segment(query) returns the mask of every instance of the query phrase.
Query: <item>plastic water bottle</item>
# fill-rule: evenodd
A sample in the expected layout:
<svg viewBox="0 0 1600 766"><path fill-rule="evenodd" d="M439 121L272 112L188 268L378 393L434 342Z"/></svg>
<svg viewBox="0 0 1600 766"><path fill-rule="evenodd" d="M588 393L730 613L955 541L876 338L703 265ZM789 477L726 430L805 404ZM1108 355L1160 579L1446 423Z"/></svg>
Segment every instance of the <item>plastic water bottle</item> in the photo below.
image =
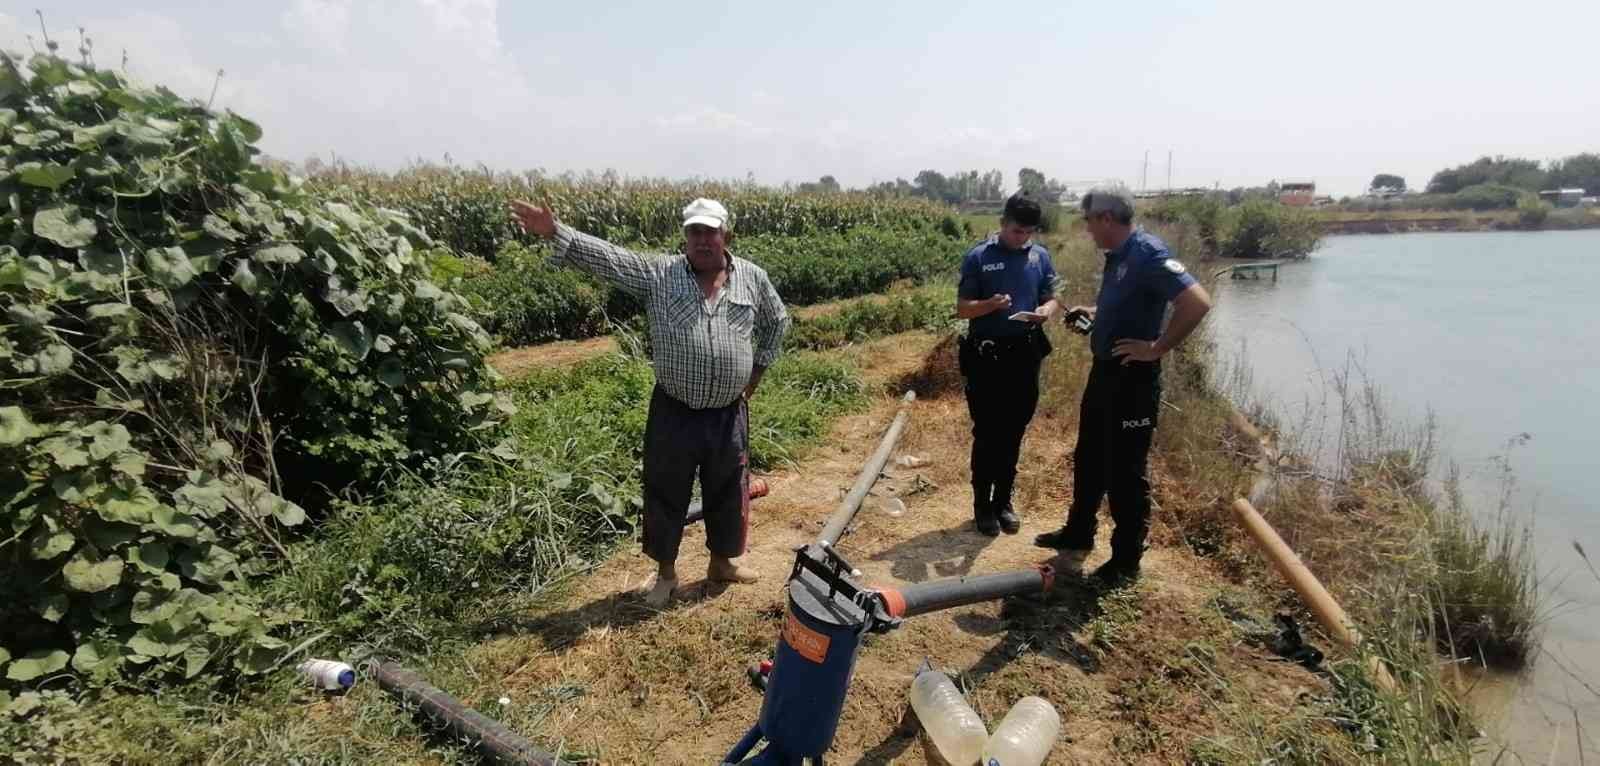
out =
<svg viewBox="0 0 1600 766"><path fill-rule="evenodd" d="M901 516L906 512L907 508L904 502L897 497L877 498L875 505L879 511L892 518L897 518Z"/></svg>
<svg viewBox="0 0 1600 766"><path fill-rule="evenodd" d="M300 672L311 679L316 688L331 691L338 691L348 689L354 685L356 677L354 669L349 665L339 661L312 659L300 663L297 667Z"/></svg>
<svg viewBox="0 0 1600 766"><path fill-rule="evenodd" d="M1060 717L1051 703L1037 696L1029 696L1018 701L1003 719L983 749L983 766L1037 766L1042 763L1056 742L1061 726Z"/></svg>
<svg viewBox="0 0 1600 766"><path fill-rule="evenodd" d="M983 750L988 734L982 720L966 701L960 691L949 677L943 673L929 669L918 673L911 684L910 691L911 706L942 757L955 766L969 766L977 761Z"/></svg>

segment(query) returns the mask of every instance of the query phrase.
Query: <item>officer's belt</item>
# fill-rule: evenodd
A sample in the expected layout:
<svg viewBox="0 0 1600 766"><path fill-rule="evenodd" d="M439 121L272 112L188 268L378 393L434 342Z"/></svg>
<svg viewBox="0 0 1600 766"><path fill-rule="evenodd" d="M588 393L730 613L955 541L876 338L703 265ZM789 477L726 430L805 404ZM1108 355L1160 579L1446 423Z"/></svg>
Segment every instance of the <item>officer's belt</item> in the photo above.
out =
<svg viewBox="0 0 1600 766"><path fill-rule="evenodd" d="M987 338L967 336L962 340L972 352L983 358L997 359L1011 356L1026 350L1030 353L1038 354L1038 341L1034 334L1040 331L1035 330L1023 335Z"/></svg>

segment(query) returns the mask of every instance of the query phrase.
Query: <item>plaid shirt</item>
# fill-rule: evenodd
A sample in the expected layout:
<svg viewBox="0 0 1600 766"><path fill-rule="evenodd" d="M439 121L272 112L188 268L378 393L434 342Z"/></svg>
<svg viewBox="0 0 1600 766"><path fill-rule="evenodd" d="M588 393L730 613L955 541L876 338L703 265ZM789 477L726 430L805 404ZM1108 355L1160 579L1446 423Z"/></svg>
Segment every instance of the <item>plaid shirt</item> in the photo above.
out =
<svg viewBox="0 0 1600 766"><path fill-rule="evenodd" d="M753 366L768 367L776 360L790 317L764 269L729 253L729 277L713 301L707 302L684 255L662 256L641 255L558 223L553 262L570 264L595 276L640 299L646 305L657 383L666 393L691 408L700 409L728 406L736 401L750 381Z"/></svg>

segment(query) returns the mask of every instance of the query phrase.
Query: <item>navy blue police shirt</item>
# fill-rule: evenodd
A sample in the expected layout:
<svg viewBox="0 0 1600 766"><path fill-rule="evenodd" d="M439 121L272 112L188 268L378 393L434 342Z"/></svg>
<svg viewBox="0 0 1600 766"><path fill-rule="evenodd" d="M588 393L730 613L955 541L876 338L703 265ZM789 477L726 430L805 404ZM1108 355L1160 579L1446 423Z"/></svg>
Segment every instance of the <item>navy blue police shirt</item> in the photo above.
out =
<svg viewBox="0 0 1600 766"><path fill-rule="evenodd" d="M1034 323L1007 319L1018 311L1035 311L1055 296L1056 276L1049 252L1044 246L1031 242L1022 249L1010 249L1003 245L995 235L971 249L963 258L958 289L959 299L982 300L1001 293L1009 294L1012 302L1009 309L997 311L969 320L969 335L978 338L1001 338L1021 336L1039 326Z"/></svg>
<svg viewBox="0 0 1600 766"><path fill-rule="evenodd" d="M1096 359L1112 359L1114 342L1123 339L1154 340L1160 337L1166 306L1181 292L1197 282L1174 257L1162 239L1137 229L1120 247L1107 253L1091 338L1091 349Z"/></svg>

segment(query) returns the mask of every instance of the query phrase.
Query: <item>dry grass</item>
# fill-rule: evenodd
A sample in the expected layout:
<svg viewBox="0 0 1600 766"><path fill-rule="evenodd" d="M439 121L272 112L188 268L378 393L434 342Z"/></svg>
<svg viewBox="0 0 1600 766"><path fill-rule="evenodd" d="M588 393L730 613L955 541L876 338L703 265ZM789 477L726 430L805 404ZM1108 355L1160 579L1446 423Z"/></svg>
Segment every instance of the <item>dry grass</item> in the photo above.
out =
<svg viewBox="0 0 1600 766"><path fill-rule="evenodd" d="M1030 545L1031 535L1057 526L1069 495L1070 452L1076 418L1074 387L1082 385L1082 339L1058 337L1059 353L1046 368L1048 396L1027 439L1017 495L1025 533L991 540L972 531L966 466L970 424L954 378L948 338L917 334L880 340L849 351L871 362L869 375L889 385L872 411L842 420L825 446L793 470L768 476L773 494L757 503L748 563L763 574L761 585L724 589L689 582L685 602L658 614L642 607L626 593L646 579L651 565L634 552L618 555L573 589L567 601L536 614L497 617L503 631L466 652L463 661L477 681L468 697L538 700L569 693L559 713L508 714L513 727L608 763L696 763L716 760L755 720L761 696L745 682L744 667L770 652L782 609L781 582L792 562L791 547L812 538L894 412L893 393L910 380L920 384L921 398L899 452L928 459L924 469L891 472L878 491L903 493L909 512L895 519L867 507L841 548L873 583L898 583L1032 566L1048 556ZM893 634L872 638L863 648L832 756L844 763L930 763L905 700L911 672L924 657L955 671L975 707L992 726L1019 697L1038 693L1055 702L1064 719L1064 735L1049 763L1166 763L1185 760L1201 738L1223 726L1233 696L1290 709L1302 693L1326 694L1328 682L1244 642L1215 606L1219 593L1232 590L1215 565L1182 545L1177 519L1211 511L1220 489L1189 474L1218 467L1195 457L1154 461L1159 524L1141 585L1103 597L1074 581L1064 581L1050 598L977 605L915 618ZM698 528L684 541L683 571L697 572L705 556ZM1234 598L1264 616L1270 604L1236 592ZM1180 415L1220 424L1223 417L1196 407Z"/></svg>
<svg viewBox="0 0 1600 766"><path fill-rule="evenodd" d="M1460 745L1439 741L1439 729L1391 723L1431 715L1439 696L1433 655L1401 633L1378 631L1379 640L1397 637L1410 698L1381 699L1360 678L1360 658L1345 657L1312 630L1307 637L1334 656L1338 676L1312 673L1269 654L1238 615L1263 624L1281 607L1313 624L1234 527L1225 504L1249 487L1256 455L1250 438L1229 425L1230 406L1215 394L1204 338L1197 338L1168 362L1161 424L1151 461L1155 511L1143 579L1134 587L1103 595L1068 577L1047 597L975 605L913 618L892 634L870 637L862 650L830 760L843 763L934 763L905 698L912 671L925 658L951 670L991 729L1019 697L1036 693L1053 701L1063 716L1063 733L1048 763L1464 762ZM759 584L721 589L693 579L706 562L702 528L692 527L683 545L684 600L663 611L647 609L631 594L653 568L636 550L622 551L528 611L512 606L479 615L475 640L412 661L432 682L539 743L577 760L622 764L715 762L756 719L762 696L745 679L745 667L772 651L783 609L782 582L793 561L792 547L813 538L889 422L904 387L921 396L899 450L930 461L918 470L892 469L877 491L901 495L909 512L894 518L868 505L840 547L873 583L892 584L1033 566L1046 558L1030 537L1060 524L1068 500L1078 400L1090 362L1083 339L1052 329L1056 351L1044 365L1040 408L1025 443L1016 496L1023 534L990 539L971 530L967 467L970 427L950 337L921 332L878 339L833 352L857 359L879 396L867 412L842 418L805 460L767 477L773 493L756 503L747 564L763 575ZM227 746L220 759L420 763L461 761L457 743L423 736L369 683L341 701L323 701L285 689L218 717L209 740ZM1375 554L1403 557L1406 527L1379 502L1329 513L1313 484L1285 482L1272 521L1358 614L1364 580L1348 551L1357 540ZM1088 302L1097 283L1099 256L1079 237L1051 241L1069 304ZM179 736L187 724L175 715L170 725L144 726ZM88 753L130 752L126 746L86 748Z"/></svg>
<svg viewBox="0 0 1600 766"><path fill-rule="evenodd" d="M885 291L880 293L802 306L790 307L790 313L796 320L807 320L821 318L838 312L850 306L862 303L884 303L898 294L906 293L916 289L916 283L910 280L901 280L894 283Z"/></svg>
<svg viewBox="0 0 1600 766"><path fill-rule="evenodd" d="M559 341L503 350L489 357L488 362L503 376L512 380L521 379L538 370L554 370L570 367L582 362L616 352L620 348L615 337L605 336L578 340ZM911 281L901 281L891 286L890 290L884 293L792 308L790 313L796 321L814 320L836 314L850 307L866 303L883 305L898 295L912 295L918 288Z"/></svg>
<svg viewBox="0 0 1600 766"><path fill-rule="evenodd" d="M550 343L504 350L490 357L487 361L502 375L509 379L518 379L537 369L553 369L567 367L617 351L619 346L611 336L579 340L559 341Z"/></svg>
<svg viewBox="0 0 1600 766"><path fill-rule="evenodd" d="M1284 536L1372 631L1407 686L1405 698L1374 694L1357 657L1343 656L1315 631L1299 604L1235 529L1225 505L1251 485L1256 455L1253 440L1230 425L1231 406L1215 395L1207 343L1199 337L1167 363L1163 417L1151 463L1155 512L1144 578L1136 587L1101 596L1068 579L1048 598L976 605L915 618L895 633L870 639L862 652L831 757L845 763L934 763L905 702L911 671L925 657L953 671L991 727L1018 697L1040 693L1063 712L1063 735L1049 763L1294 762L1465 762L1458 711L1441 690L1431 650L1414 639L1404 615L1377 615L1395 594L1370 591L1371 582L1415 554L1416 525L1381 482L1368 482L1355 502L1328 495L1317 481L1283 480L1269 514ZM468 699L563 700L506 712L513 728L609 763L690 763L714 761L755 721L761 696L744 682L744 667L770 652L782 610L781 582L792 562L791 547L812 538L893 413L895 393L912 386L921 397L900 451L927 458L927 467L881 482L880 491L901 491L910 512L896 519L867 508L840 548L876 583L897 583L1031 566L1044 557L1028 543L1032 534L1057 526L1068 501L1078 396L1090 361L1081 338L1052 331L1057 351L1044 365L1041 405L1025 445L1016 498L1024 534L989 540L972 532L966 462L971 436L951 339L922 333L873 341L843 352L858 356L884 395L869 412L839 421L825 446L799 465L769 477L774 493L759 503L747 563L763 574L762 584L724 590L690 582L685 602L659 613L643 608L626 593L646 579L651 566L636 553L619 554L573 588L567 600L533 614L495 616L503 631L466 650L460 659ZM1332 654L1337 675L1315 674L1270 656L1221 610L1262 620L1279 608L1299 615L1310 639ZM1088 302L1097 283L1099 257L1078 238L1052 241L1068 304ZM684 572L695 572L705 559L697 529L684 541Z"/></svg>

